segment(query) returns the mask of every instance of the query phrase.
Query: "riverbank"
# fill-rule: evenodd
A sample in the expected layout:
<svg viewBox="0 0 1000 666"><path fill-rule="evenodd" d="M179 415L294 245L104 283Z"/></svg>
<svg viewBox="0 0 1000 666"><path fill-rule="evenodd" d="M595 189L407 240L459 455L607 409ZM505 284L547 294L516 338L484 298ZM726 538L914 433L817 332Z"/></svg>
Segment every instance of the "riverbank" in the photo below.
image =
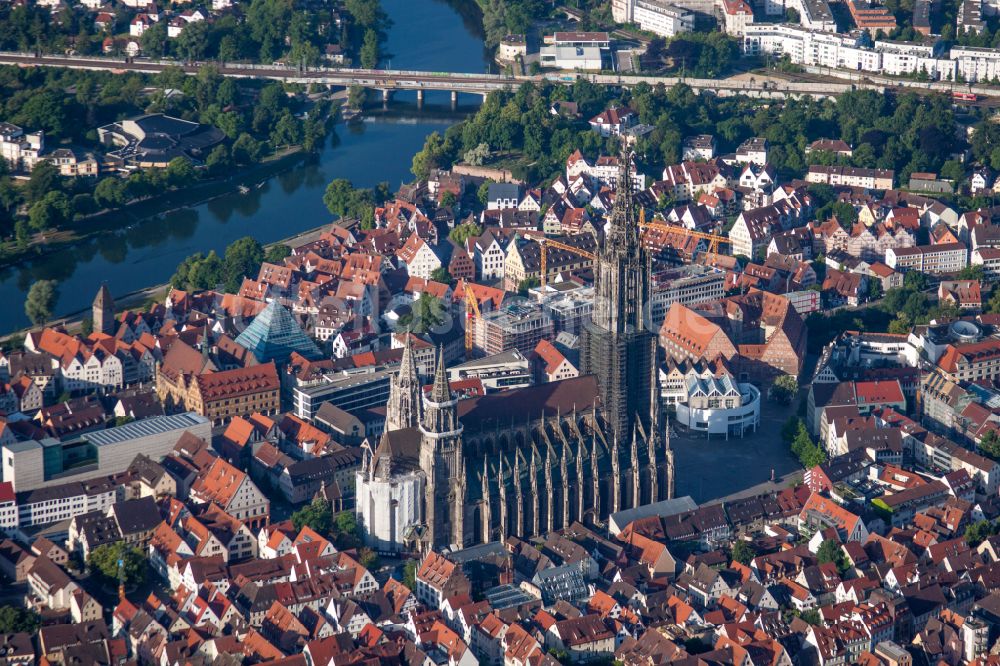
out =
<svg viewBox="0 0 1000 666"><path fill-rule="evenodd" d="M193 253L223 252L233 241L250 235L265 245L328 222L332 219L323 202L325 187L336 178L349 178L355 187L372 188L387 181L393 189L412 179L411 157L422 149L429 133L441 133L474 110L472 103L452 113L448 91L427 91L422 108L416 106L415 94L400 93L389 105L388 111L367 108L362 121L336 125L336 135L314 156L303 159L245 194L231 190L200 205L189 205L169 214L162 211L183 206L179 198L131 208L130 214L89 221L73 228L87 239L45 247L16 264L0 268L0 301L11 304L0 312L0 333L23 330L30 324L22 305L32 283L50 279L58 284L53 313L63 320L87 307L102 284L107 284L120 304L128 293L135 307L159 292L149 286L166 284L182 261ZM416 4L402 0L379 0L393 22L386 44L393 66L411 70L483 73L490 64L484 49L473 0L440 0ZM217 192L198 189L186 201L206 200ZM412 40L412 34L421 34L422 40Z"/></svg>
<svg viewBox="0 0 1000 666"><path fill-rule="evenodd" d="M149 303L162 301L170 291L171 285L167 282L143 288L115 297L115 315L121 312L138 308L145 309ZM306 244L315 240L335 223L331 222L264 245L265 250L273 246L284 245L294 247ZM45 323L45 327L62 327L73 333L79 331L83 321L90 313L90 308L85 307ZM21 340L30 331L40 327L30 326L0 336L0 345L7 346L12 341Z"/></svg>
<svg viewBox="0 0 1000 666"><path fill-rule="evenodd" d="M85 241L99 239L101 235L112 234L142 219L165 215L187 208L204 204L222 196L239 191L240 186L255 187L299 165L309 155L297 145L267 157L259 163L226 178L203 181L182 190L172 190L137 201L131 202L120 208L104 211L75 221L66 227L41 234L45 239L33 243L23 250L9 249L16 244L12 241L4 242L4 253L0 263L0 268L14 267L23 262L36 259Z"/></svg>

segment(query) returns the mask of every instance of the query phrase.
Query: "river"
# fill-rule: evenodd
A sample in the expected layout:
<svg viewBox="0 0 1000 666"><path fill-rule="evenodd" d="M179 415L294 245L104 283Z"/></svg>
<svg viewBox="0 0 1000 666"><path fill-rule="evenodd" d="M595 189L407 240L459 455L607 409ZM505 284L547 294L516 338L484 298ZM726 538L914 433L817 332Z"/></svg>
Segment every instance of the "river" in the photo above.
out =
<svg viewBox="0 0 1000 666"><path fill-rule="evenodd" d="M56 317L88 307L102 282L106 282L113 295L121 295L168 281L178 263L193 252L222 251L231 241L249 234L266 244L324 224L332 218L321 201L326 184L334 178L347 177L357 186L370 187L385 180L395 187L411 179L411 156L422 147L425 137L433 131L442 131L463 116L449 111L450 97L448 92L427 92L424 111L416 110L414 93L399 94L385 114L375 109L363 122L334 128L339 140L330 140L319 156L271 179L262 187L244 195L233 193L169 214L135 220L122 216L120 229L0 271L0 302L8 304L0 312L0 334L30 325L22 305L32 282L48 278L59 283ZM384 65L402 69L434 71L486 72L488 62L473 0L381 0L393 22L384 45ZM459 96L460 111L479 102L477 97Z"/></svg>

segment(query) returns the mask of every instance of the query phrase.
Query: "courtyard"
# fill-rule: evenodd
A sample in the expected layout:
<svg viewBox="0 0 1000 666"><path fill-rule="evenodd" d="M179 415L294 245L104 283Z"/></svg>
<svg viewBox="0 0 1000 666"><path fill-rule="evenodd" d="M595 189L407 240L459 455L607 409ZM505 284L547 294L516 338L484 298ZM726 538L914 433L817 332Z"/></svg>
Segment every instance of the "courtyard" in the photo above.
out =
<svg viewBox="0 0 1000 666"><path fill-rule="evenodd" d="M714 500L777 490L788 486L793 480L801 478L802 468L780 436L781 427L790 416L796 413L796 405L784 406L776 404L765 397L761 401L761 419L756 432L749 432L742 438L731 437L727 440L716 436L706 440L705 434L688 431L671 419L671 441L675 456L675 496L691 495L695 502L702 503ZM770 483L773 469L775 482Z"/></svg>

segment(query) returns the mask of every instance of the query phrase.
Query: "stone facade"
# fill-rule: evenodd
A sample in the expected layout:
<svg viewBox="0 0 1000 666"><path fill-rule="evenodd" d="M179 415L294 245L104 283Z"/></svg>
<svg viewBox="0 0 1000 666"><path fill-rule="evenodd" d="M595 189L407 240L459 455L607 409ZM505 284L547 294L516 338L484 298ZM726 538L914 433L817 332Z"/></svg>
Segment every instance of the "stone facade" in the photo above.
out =
<svg viewBox="0 0 1000 666"><path fill-rule="evenodd" d="M412 364L405 361L393 382L387 414L388 427L375 450L368 446L358 480L358 513L368 543L386 551L408 551L483 543L512 536L531 537L578 522L601 524L611 513L667 498L673 495L673 455L660 413L658 374L655 359L656 336L642 328L642 300L633 296L640 289L648 295L649 259L640 246L630 187L619 192L612 217L614 227L597 261L597 289L605 301L588 336L592 358L590 375L459 401L449 391L443 359L439 360L432 390L418 401L419 390ZM620 351L612 360L598 364L594 356L605 342ZM375 503L388 500L388 508ZM387 510L389 519L378 519ZM415 504L415 492L423 497Z"/></svg>

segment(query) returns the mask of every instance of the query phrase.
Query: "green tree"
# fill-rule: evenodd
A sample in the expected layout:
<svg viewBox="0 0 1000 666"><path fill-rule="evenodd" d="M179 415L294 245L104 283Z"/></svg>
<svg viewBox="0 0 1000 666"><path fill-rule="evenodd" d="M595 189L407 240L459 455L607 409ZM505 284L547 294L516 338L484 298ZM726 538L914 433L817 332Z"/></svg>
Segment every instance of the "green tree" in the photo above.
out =
<svg viewBox="0 0 1000 666"><path fill-rule="evenodd" d="M66 134L67 124L67 115L62 93L42 88L44 89L32 91L30 96L13 116L11 120L14 124L32 128L32 130L43 130L51 138L61 138Z"/></svg>
<svg viewBox="0 0 1000 666"><path fill-rule="evenodd" d="M1000 433L995 429L990 429L981 437L977 445L980 451L984 454L994 459L1000 460Z"/></svg>
<svg viewBox="0 0 1000 666"><path fill-rule="evenodd" d="M928 287L928 278L923 272L917 271L909 271L904 274L904 288L913 291L925 291Z"/></svg>
<svg viewBox="0 0 1000 666"><path fill-rule="evenodd" d="M348 179L342 178L338 178L333 180L328 184L324 194L323 201L329 211L341 217L345 217L350 209L354 190L352 183Z"/></svg>
<svg viewBox="0 0 1000 666"><path fill-rule="evenodd" d="M800 612L799 618L811 625L818 626L822 626L822 619L818 610L814 608Z"/></svg>
<svg viewBox="0 0 1000 666"><path fill-rule="evenodd" d="M58 227L70 219L72 215L72 203L64 192L58 191L52 191L36 202L29 208L29 224L35 231L42 231Z"/></svg>
<svg viewBox="0 0 1000 666"><path fill-rule="evenodd" d="M162 58L166 53L168 45L167 26L167 21L158 21L145 30L139 40L142 52L152 58Z"/></svg>
<svg viewBox="0 0 1000 666"><path fill-rule="evenodd" d="M366 69L374 69L378 64L380 56L380 50L379 46L380 40L378 33L373 29L369 29L365 31L363 43L360 50L359 55L361 66Z"/></svg>
<svg viewBox="0 0 1000 666"><path fill-rule="evenodd" d="M410 312L400 317L399 323L402 328L417 334L423 334L438 326L444 321L445 309L440 299L427 292L423 292L417 300L413 302Z"/></svg>
<svg viewBox="0 0 1000 666"><path fill-rule="evenodd" d="M364 547L358 550L358 562L364 567L369 570L377 569L380 565L380 560L376 552L369 547Z"/></svg>
<svg viewBox="0 0 1000 666"><path fill-rule="evenodd" d="M958 279L967 280L974 280L982 282L985 278L983 266L981 265L969 265L962 269L957 275Z"/></svg>
<svg viewBox="0 0 1000 666"><path fill-rule="evenodd" d="M196 290L214 289L224 280L224 263L213 250L207 256L200 253L193 254L184 259L178 266L170 281L172 286L178 289L191 291Z"/></svg>
<svg viewBox="0 0 1000 666"><path fill-rule="evenodd" d="M839 543L832 539L827 539L822 542L817 552L817 561L821 564L830 563L834 563L841 573L845 572L850 566L848 561Z"/></svg>
<svg viewBox="0 0 1000 666"><path fill-rule="evenodd" d="M279 119L271 133L271 144L276 147L296 145L302 141L302 129L301 125L287 109Z"/></svg>
<svg viewBox="0 0 1000 666"><path fill-rule="evenodd" d="M434 281L449 284L452 282L452 277L445 266L441 266L434 270L430 275L430 279Z"/></svg>
<svg viewBox="0 0 1000 666"><path fill-rule="evenodd" d="M0 633L17 633L21 632L33 634L37 631L41 624L41 618L36 612L20 606L4 605L0 607Z"/></svg>
<svg viewBox="0 0 1000 666"><path fill-rule="evenodd" d="M449 239L457 245L464 247L468 239L474 237L481 235L482 231L477 225L471 222L466 222L454 227L449 234Z"/></svg>
<svg viewBox="0 0 1000 666"><path fill-rule="evenodd" d="M189 159L185 157L180 156L172 159L168 164L165 170L165 177L172 187L182 187L189 184L194 181L196 174L193 165Z"/></svg>
<svg viewBox="0 0 1000 666"><path fill-rule="evenodd" d="M209 154L206 159L205 163L210 173L216 176L227 173L232 168L232 158L228 147L224 144L218 144Z"/></svg>
<svg viewBox="0 0 1000 666"><path fill-rule="evenodd" d="M335 540L338 546L342 549L356 547L360 542L361 534L361 530L354 511L344 511L337 515L334 522L334 528Z"/></svg>
<svg viewBox="0 0 1000 666"><path fill-rule="evenodd" d="M246 133L241 133L232 146L232 155L237 164L242 165L247 165L256 163L260 159L261 153L261 147L258 141Z"/></svg>
<svg viewBox="0 0 1000 666"><path fill-rule="evenodd" d="M424 180L428 178L430 170L434 168L449 168L455 157L456 149L454 142L437 132L432 132L425 140L422 150L413 156L411 171L417 179Z"/></svg>
<svg viewBox="0 0 1000 666"><path fill-rule="evenodd" d="M320 535L328 536L332 534L334 525L332 509L329 502L316 498L310 504L294 512L291 517L294 528L300 531L303 527L308 526Z"/></svg>
<svg viewBox="0 0 1000 666"><path fill-rule="evenodd" d="M276 244L266 248L264 260L269 263L278 264L282 264L286 258L290 256L292 251L288 245L280 244Z"/></svg>
<svg viewBox="0 0 1000 666"><path fill-rule="evenodd" d="M482 142L475 147L465 152L463 158L466 163L475 166L481 166L490 155L491 153L489 144Z"/></svg>
<svg viewBox="0 0 1000 666"><path fill-rule="evenodd" d="M869 277L868 284L867 294L869 302L877 300L883 296L883 288L881 280L875 277Z"/></svg>
<svg viewBox="0 0 1000 666"><path fill-rule="evenodd" d="M353 108L359 110L363 108L367 101L368 97L367 89L362 86L352 86L349 88L348 99L348 105Z"/></svg>
<svg viewBox="0 0 1000 666"><path fill-rule="evenodd" d="M491 184L491 181L487 181L482 183L479 187L477 191L477 198L482 206L486 206L488 202L489 192L489 188Z"/></svg>
<svg viewBox="0 0 1000 666"><path fill-rule="evenodd" d="M86 316L81 321L81 328L80 333L83 337L87 337L93 333L93 328L94 326L92 317Z"/></svg>
<svg viewBox="0 0 1000 666"><path fill-rule="evenodd" d="M409 559L404 563L403 568L402 583L412 591L416 589L416 575L419 563L413 559Z"/></svg>
<svg viewBox="0 0 1000 666"><path fill-rule="evenodd" d="M62 179L59 175L58 168L49 160L44 160L34 167L28 180L23 189L25 200L30 204L39 201L47 195L62 188Z"/></svg>
<svg viewBox="0 0 1000 666"><path fill-rule="evenodd" d="M793 400L798 394L799 388L796 378L791 375L782 375L775 380L770 389L769 393L769 397L776 402L783 405L790 405Z"/></svg>
<svg viewBox="0 0 1000 666"><path fill-rule="evenodd" d="M997 524L987 520L983 520L974 523L970 523L966 528L963 536L968 545L973 548L977 546L989 537L997 534Z"/></svg>
<svg viewBox="0 0 1000 666"><path fill-rule="evenodd" d="M120 572L126 585L138 585L145 581L148 563L142 550L129 545L123 541L118 541L113 543L100 545L92 550L87 559L88 568L94 571L108 581L118 582Z"/></svg>
<svg viewBox="0 0 1000 666"><path fill-rule="evenodd" d="M748 566L755 556L756 558L756 553L752 545L748 542L742 539L735 542L732 548L731 557L733 561L738 562Z"/></svg>
<svg viewBox="0 0 1000 666"><path fill-rule="evenodd" d="M98 204L105 208L113 208L121 205L126 202L125 189L125 184L120 178L108 176L102 179L97 183L94 192L94 197Z"/></svg>
<svg viewBox="0 0 1000 666"><path fill-rule="evenodd" d="M74 218L85 216L96 212L97 208L94 197L88 193L81 193L73 196L71 206L74 214Z"/></svg>
<svg viewBox="0 0 1000 666"><path fill-rule="evenodd" d="M27 315L32 324L37 326L43 324L51 318L53 309L57 299L57 283L53 280L40 280L32 284L26 298L24 308Z"/></svg>
<svg viewBox="0 0 1000 666"><path fill-rule="evenodd" d="M227 248L223 259L224 267L224 286L226 291L230 293L238 292L244 278L256 276L264 259L264 250L258 241L252 237L246 236L231 243Z"/></svg>
<svg viewBox="0 0 1000 666"><path fill-rule="evenodd" d="M798 434L801 423L799 418L796 416L791 416L784 423L781 430L781 437L784 442L790 445L795 439Z"/></svg>
<svg viewBox="0 0 1000 666"><path fill-rule="evenodd" d="M795 437L791 443L791 450L793 454L797 456L800 462L804 468L809 469L826 461L826 453L812 440L804 423L799 420Z"/></svg>

